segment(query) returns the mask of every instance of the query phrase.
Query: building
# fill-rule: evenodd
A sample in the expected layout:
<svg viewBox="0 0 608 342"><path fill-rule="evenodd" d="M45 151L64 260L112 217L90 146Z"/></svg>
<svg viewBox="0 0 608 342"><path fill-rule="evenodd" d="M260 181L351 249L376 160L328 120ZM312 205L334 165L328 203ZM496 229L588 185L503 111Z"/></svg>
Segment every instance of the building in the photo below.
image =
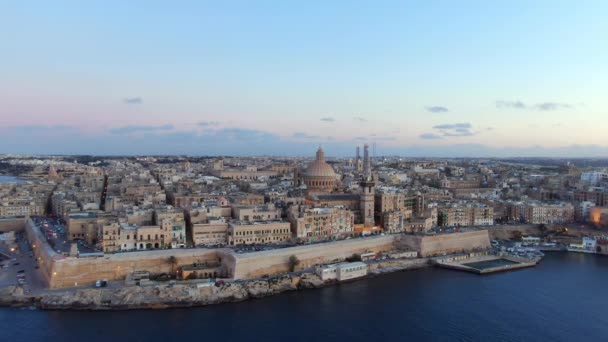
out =
<svg viewBox="0 0 608 342"><path fill-rule="evenodd" d="M375 208L376 212L380 214L393 211L405 211L405 194L398 192L377 192L375 195Z"/></svg>
<svg viewBox="0 0 608 342"><path fill-rule="evenodd" d="M0 204L0 218L17 217L25 217L35 215L40 215L44 214L45 208L44 202L30 198L14 198L16 199L3 198Z"/></svg>
<svg viewBox="0 0 608 342"><path fill-rule="evenodd" d="M288 215L292 231L297 239L301 241L322 241L352 235L354 231L355 217L352 211L342 207L324 208L311 208L303 206L299 207L295 207Z"/></svg>
<svg viewBox="0 0 608 342"><path fill-rule="evenodd" d="M185 227L171 218L166 218L161 220L160 225L139 226L115 222L104 224L101 230L101 235L103 251L109 253L124 251L176 248L181 248L185 247L186 236L185 235Z"/></svg>
<svg viewBox="0 0 608 342"><path fill-rule="evenodd" d="M266 244L285 243L290 241L292 236L290 223L282 221L266 221L264 222L230 222L228 229L228 244L233 246L238 245L261 244Z"/></svg>
<svg viewBox="0 0 608 342"><path fill-rule="evenodd" d="M359 278L366 276L368 271L368 265L362 262L351 262L349 263L344 263L320 266L316 268L316 272L323 281L333 280L342 281Z"/></svg>
<svg viewBox="0 0 608 342"><path fill-rule="evenodd" d="M579 202L588 201L593 203L597 206L603 207L608 205L608 191L601 189L592 189L590 190L575 190L573 196L574 194L574 200Z"/></svg>
<svg viewBox="0 0 608 342"><path fill-rule="evenodd" d="M194 244L197 246L211 246L224 245L228 243L227 235L228 233L228 223L219 220L215 220L208 223L196 224L192 225L192 233Z"/></svg>
<svg viewBox="0 0 608 342"><path fill-rule="evenodd" d="M585 172L581 173L580 179L583 181L588 182L590 186L595 186L603 182L608 182L608 173L605 172L601 172L593 171L591 172Z"/></svg>
<svg viewBox="0 0 608 342"><path fill-rule="evenodd" d="M433 220L431 217L425 218L412 218L401 212L396 211L394 212L389 212L382 214L382 231L389 234L404 233L418 233L427 231L433 227Z"/></svg>
<svg viewBox="0 0 608 342"><path fill-rule="evenodd" d="M540 237L528 236L523 236L521 239L523 245L537 245L541 242L541 238Z"/></svg>
<svg viewBox="0 0 608 342"><path fill-rule="evenodd" d="M590 216L591 208L595 207L595 203L587 201L583 201L583 202L578 203L576 207L575 216L576 220L580 222L585 222L589 220Z"/></svg>
<svg viewBox="0 0 608 342"><path fill-rule="evenodd" d="M272 204L266 204L268 205L248 206L232 206L232 216L234 220L241 221L246 221L251 222L260 221L279 220L281 217L281 210L277 208Z"/></svg>
<svg viewBox="0 0 608 342"><path fill-rule="evenodd" d="M99 240L100 231L103 224L117 220L114 216L105 214L102 212L78 212L69 214L66 221L68 239L75 240L83 240L90 245L95 245Z"/></svg>
<svg viewBox="0 0 608 342"><path fill-rule="evenodd" d="M369 155L369 147L366 143L364 146L364 165L362 178L360 184L361 193L360 208L361 216L363 225L367 227L371 227L375 226L375 190L376 180L371 171L371 161Z"/></svg>
<svg viewBox="0 0 608 342"><path fill-rule="evenodd" d="M325 160L325 154L320 146L316 154L316 159L309 164L307 168L300 177L298 174L296 184L299 185L304 184L309 192L331 192L336 188L337 182L337 176L334 170Z"/></svg>
<svg viewBox="0 0 608 342"><path fill-rule="evenodd" d="M511 204L510 209L510 219L526 223L541 224L557 224L570 223L574 221L574 206L569 203L565 203L549 204L537 202L519 202Z"/></svg>
<svg viewBox="0 0 608 342"><path fill-rule="evenodd" d="M589 221L599 228L604 228L608 227L608 207L592 207L589 212Z"/></svg>
<svg viewBox="0 0 608 342"><path fill-rule="evenodd" d="M261 178L274 177L279 175L282 170L277 171L271 170L260 170L255 166L251 166L236 168L237 167L230 168L226 168L223 159L219 159L213 162L213 166L211 172L214 176L225 179L238 180L257 180Z"/></svg>
<svg viewBox="0 0 608 342"><path fill-rule="evenodd" d="M451 227L458 226L475 226L494 225L494 214L493 207L480 203L451 203L439 208L438 209L438 217L439 225Z"/></svg>

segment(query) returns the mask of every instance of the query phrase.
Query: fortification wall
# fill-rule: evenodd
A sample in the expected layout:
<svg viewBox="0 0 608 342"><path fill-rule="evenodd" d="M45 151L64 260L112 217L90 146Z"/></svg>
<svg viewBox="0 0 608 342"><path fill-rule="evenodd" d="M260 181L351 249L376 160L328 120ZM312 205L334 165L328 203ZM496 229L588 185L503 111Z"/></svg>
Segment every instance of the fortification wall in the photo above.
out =
<svg viewBox="0 0 608 342"><path fill-rule="evenodd" d="M31 219L27 219L25 226L25 230L26 236L31 245L34 256L38 261L39 269L41 275L47 286L51 283L51 277L53 270L55 260L61 258L62 256L55 252L48 244L39 229L35 229L35 225Z"/></svg>
<svg viewBox="0 0 608 342"><path fill-rule="evenodd" d="M144 270L153 273L168 273L173 272L180 266L200 262L218 263L218 251L203 249L174 249L172 250L165 250L134 252L106 255L102 257L90 258L83 258L65 257L54 261L50 283L51 288L67 287L79 285L92 284L98 279L123 280L127 275L137 270ZM170 256L174 256L177 261L175 266L168 262Z"/></svg>
<svg viewBox="0 0 608 342"><path fill-rule="evenodd" d="M506 240L514 238L514 232L518 231L523 235L539 236L541 233L537 225L529 224L524 225L501 225L488 228L489 234L491 239L502 240Z"/></svg>
<svg viewBox="0 0 608 342"><path fill-rule="evenodd" d="M3 219L0 219L0 232L19 231L21 231L25 229L26 222L26 218L7 218Z"/></svg>
<svg viewBox="0 0 608 342"><path fill-rule="evenodd" d="M464 232L432 236L424 236L420 243L420 256L425 257L442 254L447 254L471 251L476 250L481 250L490 248L490 238L487 230Z"/></svg>
<svg viewBox="0 0 608 342"><path fill-rule="evenodd" d="M418 251L420 257L426 257L444 254L458 253L465 251L481 250L490 248L490 238L487 230L463 232L431 236L411 235L402 235L395 244L399 247Z"/></svg>
<svg viewBox="0 0 608 342"><path fill-rule="evenodd" d="M296 269L305 269L315 265L340 261L354 254L360 254L368 252L385 252L393 250L396 245L418 251L421 257L489 248L490 244L487 230L433 236L397 235L378 236L272 250L243 254L234 254L230 249L182 249L162 250L109 254L102 257L88 258L67 257L57 253L49 246L39 230L35 229L32 220L27 220L26 233L33 246L34 253L39 262L41 272L49 287L54 288L89 285L99 279L122 280L128 274L137 270L145 270L153 273L170 272L179 266L200 262L221 263L226 272L226 276L238 279L249 279L286 272L290 270L289 257L294 255L301 261ZM172 255L178 260L174 267L167 261Z"/></svg>
<svg viewBox="0 0 608 342"><path fill-rule="evenodd" d="M26 234L33 247L33 252L39 263L40 271L47 285L51 288L56 288L87 285L93 284L97 279L122 280L128 274L136 270L144 270L153 273L168 273L183 265L191 264L195 262L205 262L216 263L220 261L220 257L225 254L225 250L193 249L177 249L148 251L112 254L108 254L101 257L83 258L69 257L56 253L48 244L39 230L35 228L32 221L28 220L26 227ZM170 256L174 256L177 261L176 265L171 265L168 261Z"/></svg>
<svg viewBox="0 0 608 342"><path fill-rule="evenodd" d="M248 279L290 271L289 259L291 255L295 255L300 262L296 269L304 269L315 265L337 261L341 261L345 258L353 255L368 252L384 252L394 249L395 236L388 235L386 236L379 236L360 239L355 239L326 243L251 253L234 255L235 260L234 277L238 279Z"/></svg>

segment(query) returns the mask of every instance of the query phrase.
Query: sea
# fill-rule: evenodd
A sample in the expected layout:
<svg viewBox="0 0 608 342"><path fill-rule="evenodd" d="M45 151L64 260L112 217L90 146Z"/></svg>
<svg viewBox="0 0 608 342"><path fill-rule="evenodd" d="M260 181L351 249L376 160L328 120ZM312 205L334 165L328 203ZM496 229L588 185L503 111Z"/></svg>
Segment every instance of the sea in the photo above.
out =
<svg viewBox="0 0 608 342"><path fill-rule="evenodd" d="M0 183L20 183L24 182L24 180L20 178L12 176L10 176L0 175Z"/></svg>
<svg viewBox="0 0 608 342"><path fill-rule="evenodd" d="M608 293L608 257L551 251L537 267L483 276L444 269L431 268L395 273L320 289L289 292L277 296L237 303L182 309L93 312L69 311L48 311L26 308L0 308L0 340L5 341L212 341L486 341L608 341Z"/></svg>

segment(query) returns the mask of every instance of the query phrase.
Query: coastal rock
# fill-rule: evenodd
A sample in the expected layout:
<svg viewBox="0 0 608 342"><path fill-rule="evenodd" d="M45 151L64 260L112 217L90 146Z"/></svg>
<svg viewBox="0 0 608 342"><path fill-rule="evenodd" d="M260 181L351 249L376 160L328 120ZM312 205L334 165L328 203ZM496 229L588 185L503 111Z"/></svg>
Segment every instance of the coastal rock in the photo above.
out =
<svg viewBox="0 0 608 342"><path fill-rule="evenodd" d="M18 286L9 286L4 288L0 288L0 306L27 306L34 305L38 299L34 297L25 295L22 287Z"/></svg>
<svg viewBox="0 0 608 342"><path fill-rule="evenodd" d="M233 302L245 300L250 296L247 290L243 285L235 283L227 283L218 287L213 287L210 295L207 297L208 303L212 304L224 302Z"/></svg>
<svg viewBox="0 0 608 342"><path fill-rule="evenodd" d="M301 275L300 280L298 284L298 288L303 289L316 288L321 287L325 285L325 283L318 275L310 273L305 273Z"/></svg>
<svg viewBox="0 0 608 342"><path fill-rule="evenodd" d="M179 284L170 286L165 284L161 284L146 286L131 286L112 289L99 289L95 288L56 292L49 292L38 298L24 296L22 289L14 287L5 288L0 290L0 305L32 305L36 304L43 309L69 309L92 310L161 308L199 306L230 302L236 302L254 298L260 298L294 290L323 287L328 284L315 274L309 273L304 273L296 276L286 275L265 279L255 280L244 282L229 282L218 284Z"/></svg>
<svg viewBox="0 0 608 342"><path fill-rule="evenodd" d="M101 291L93 289L83 289L72 292L53 293L42 296L40 302L40 306L43 308L54 309L67 308L93 308L102 306L101 295Z"/></svg>
<svg viewBox="0 0 608 342"><path fill-rule="evenodd" d="M245 287L247 292L251 298L261 298L265 296L268 296L271 292L268 281L265 281L260 280L256 281L252 281L246 284Z"/></svg>
<svg viewBox="0 0 608 342"><path fill-rule="evenodd" d="M296 279L290 276L284 275L286 276L282 276L273 278L268 281L269 286L270 294L276 294L281 293L287 291L297 290L297 281L299 281L299 277Z"/></svg>

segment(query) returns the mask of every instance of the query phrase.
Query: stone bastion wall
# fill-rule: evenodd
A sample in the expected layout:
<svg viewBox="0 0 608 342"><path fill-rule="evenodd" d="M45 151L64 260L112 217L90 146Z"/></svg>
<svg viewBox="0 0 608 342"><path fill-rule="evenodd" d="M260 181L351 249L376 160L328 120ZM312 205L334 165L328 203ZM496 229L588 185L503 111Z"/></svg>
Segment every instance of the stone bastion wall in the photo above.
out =
<svg viewBox="0 0 608 342"><path fill-rule="evenodd" d="M407 235L400 236L396 243L398 247L410 249L419 251L419 257L428 257L443 254L447 254L464 252L476 250L482 250L490 248L490 238L487 230L474 231L444 234L429 236Z"/></svg>
<svg viewBox="0 0 608 342"><path fill-rule="evenodd" d="M12 231L21 231L26 228L25 227L26 219L24 218L3 218L5 219L0 219L0 232L2 233Z"/></svg>
<svg viewBox="0 0 608 342"><path fill-rule="evenodd" d="M215 250L207 249L177 249L146 251L125 253L107 254L102 257L67 257L56 252L50 247L39 230L35 228L33 223L30 219L26 225L26 232L28 239L33 246L33 251L38 261L43 278L50 288L56 288L87 285L93 284L97 279L123 280L127 274L137 270L144 270L153 273L168 273L174 271L177 267L198 262L220 263L226 251L219 249ZM177 262L174 266L168 262L170 256L174 256Z"/></svg>
<svg viewBox="0 0 608 342"><path fill-rule="evenodd" d="M56 252L49 246L42 234L34 225L32 221L28 219L25 230L39 264L44 279L50 288L55 288L90 285L99 279L122 280L133 271L144 270L153 273L167 273L175 271L177 267L194 263L202 263L221 264L228 278L241 279L249 279L286 272L290 270L290 256L295 255L300 261L295 270L301 270L316 265L342 261L354 254L385 252L393 250L397 247L418 251L421 257L450 253L489 248L490 244L487 230L430 236L404 235L388 235L346 240L249 253L238 254L229 249L175 249L107 254L101 257L67 257ZM174 265L167 262L172 255L178 262Z"/></svg>
<svg viewBox="0 0 608 342"><path fill-rule="evenodd" d="M240 279L248 279L290 271L289 257L295 255L300 262L296 268L296 270L304 269L315 265L340 261L355 254L359 254L369 252L376 252L391 251L394 247L395 235L386 235L324 243L300 246L288 248L234 255L235 261L233 272L235 278Z"/></svg>

